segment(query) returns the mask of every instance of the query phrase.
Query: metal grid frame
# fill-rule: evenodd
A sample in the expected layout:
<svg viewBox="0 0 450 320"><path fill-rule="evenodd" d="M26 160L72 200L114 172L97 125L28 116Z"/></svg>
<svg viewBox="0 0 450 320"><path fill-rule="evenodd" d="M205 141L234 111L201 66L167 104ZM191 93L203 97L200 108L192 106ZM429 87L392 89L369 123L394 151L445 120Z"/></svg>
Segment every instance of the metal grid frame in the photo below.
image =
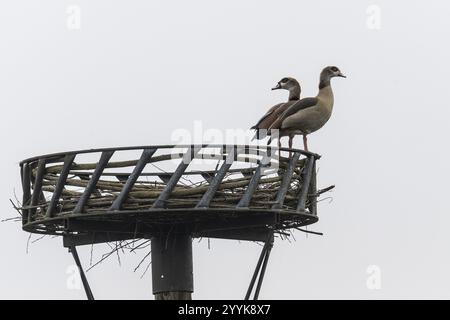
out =
<svg viewBox="0 0 450 320"><path fill-rule="evenodd" d="M304 150L260 146L238 145L158 145L130 147L94 149L67 152L44 155L23 160L20 164L23 190L22 222L24 231L46 234L56 234L64 236L64 245L68 247L79 245L137 238L149 238L156 234L165 233L167 224L176 223L178 232L189 233L194 237L209 237L244 240L265 241L269 232L282 232L286 229L300 227L317 222L315 161L321 156ZM145 210L128 210L123 207L138 179L143 176L143 168L153 159L156 152L162 150L169 152L175 148L183 148L187 149L179 164L173 172L158 175L165 184L163 189L151 207ZM85 208L100 179L108 174L104 172L115 152L131 150L143 151L130 173L115 174L123 183L123 187L107 211L86 213ZM261 154L262 158L252 170L233 169L251 177L243 195L235 206L224 208L211 208L211 203L227 172L231 172L231 164L238 162L247 162L247 160L238 160L238 154ZM75 159L79 154L100 153L100 157L93 171L88 174L89 180L73 211L60 214L57 210L68 176L74 173ZM255 209L250 206L252 198L258 187L263 167L271 160L270 156L280 151L292 154L290 158L280 158L280 163L286 162L285 169L277 173L283 177L274 202L270 209ZM180 179L184 174L200 174L204 177L209 176L209 186L194 208L183 208L173 209L167 208L166 203ZM198 156L199 152L209 148L220 148L224 161L216 172L187 172L190 161ZM302 184L298 197L296 210L286 209L283 205L293 177L294 171L303 156ZM45 172L48 165L62 162L62 166L50 200L46 202L42 191Z"/></svg>

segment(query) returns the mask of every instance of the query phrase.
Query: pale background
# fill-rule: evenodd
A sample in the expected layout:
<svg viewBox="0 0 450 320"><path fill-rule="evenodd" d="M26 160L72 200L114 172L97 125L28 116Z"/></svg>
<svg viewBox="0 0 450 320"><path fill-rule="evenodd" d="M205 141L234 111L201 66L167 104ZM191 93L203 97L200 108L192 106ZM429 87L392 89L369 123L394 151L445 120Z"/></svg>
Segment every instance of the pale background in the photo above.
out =
<svg viewBox="0 0 450 320"><path fill-rule="evenodd" d="M322 237L296 232L296 242L276 242L260 297L268 299L351 298L450 298L450 284L448 170L449 156L448 143L450 107L448 103L450 4L446 1L260 1L105 1L3 1L0 6L0 91L2 152L1 159L1 219L16 215L9 202L15 190L20 198L19 161L33 155L86 148L171 143L172 132L181 128L191 130L195 120L202 120L203 129L246 129L269 107L286 98L286 92L268 90L284 76L295 76L302 82L304 96L316 95L319 71L326 65L337 65L349 78L333 80L335 107L333 117L323 129L310 137L310 149L323 156L319 163L319 187L336 184L332 202L324 201L319 204L320 222L309 229L324 232ZM26 254L27 233L21 231L20 223L4 222L0 224L0 298L85 299L84 292L67 288L68 270L73 263L71 255L63 248L61 239L44 239L32 244ZM243 298L260 250L258 244L211 240L211 247L204 241L194 244L195 299ZM113 259L87 273L95 297L101 299L152 299L150 272L140 279L141 272L132 273L139 258L129 255L122 258L122 267ZM68 29L66 8L76 4L81 10L81 29ZM381 288L373 290L367 286L368 268L375 264L381 272ZM380 9L380 24L373 24L371 4ZM90 249L88 245L80 249L83 263L88 264ZM107 251L105 247L97 247L98 253Z"/></svg>

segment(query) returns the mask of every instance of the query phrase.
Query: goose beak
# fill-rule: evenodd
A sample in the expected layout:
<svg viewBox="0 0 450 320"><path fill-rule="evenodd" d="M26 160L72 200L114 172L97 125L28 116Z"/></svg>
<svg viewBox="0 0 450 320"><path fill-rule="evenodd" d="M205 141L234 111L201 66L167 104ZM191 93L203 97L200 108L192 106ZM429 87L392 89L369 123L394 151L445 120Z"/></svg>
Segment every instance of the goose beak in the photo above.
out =
<svg viewBox="0 0 450 320"><path fill-rule="evenodd" d="M280 83L276 83L278 84L274 87L270 89L273 90L281 89L281 87Z"/></svg>
<svg viewBox="0 0 450 320"><path fill-rule="evenodd" d="M347 78L346 77L346 76L340 72L338 72L340 73L336 75L339 77Z"/></svg>

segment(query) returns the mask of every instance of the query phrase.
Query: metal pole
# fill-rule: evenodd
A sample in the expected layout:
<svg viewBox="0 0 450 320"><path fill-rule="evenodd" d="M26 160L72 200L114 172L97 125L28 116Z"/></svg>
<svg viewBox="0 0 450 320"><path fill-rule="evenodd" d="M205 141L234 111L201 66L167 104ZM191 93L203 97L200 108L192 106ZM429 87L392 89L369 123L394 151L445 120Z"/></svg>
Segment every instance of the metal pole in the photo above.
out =
<svg viewBox="0 0 450 320"><path fill-rule="evenodd" d="M79 270L80 275L86 295L89 301L90 300L94 300L94 296L93 295L86 277L82 267L81 264L77 251L75 246L71 246L69 249L70 253L71 252L74 259Z"/></svg>
<svg viewBox="0 0 450 320"><path fill-rule="evenodd" d="M271 250L273 246L274 237L272 232L270 232L268 237L262 250L254 272L251 281L244 299L249 300L252 291L255 283L258 276L259 275L257 286L255 290L254 296L253 300L257 300L258 298L265 272Z"/></svg>
<svg viewBox="0 0 450 320"><path fill-rule="evenodd" d="M190 235L186 234L179 234L167 232L161 235L152 237L151 241L152 273L153 293L155 296L155 300L192 300L191 295L193 291L193 273L192 250L192 240Z"/></svg>
<svg viewBox="0 0 450 320"><path fill-rule="evenodd" d="M253 289L255 283L258 275L260 271L261 265L266 255L267 247L268 243L266 242L262 250L256 266L254 272L249 286L246 294L244 300L249 300L249 298Z"/></svg>
<svg viewBox="0 0 450 320"><path fill-rule="evenodd" d="M268 245L266 251L263 264L261 270L261 271L256 288L253 300L258 300L259 294L262 284L269 257L273 245L272 242Z"/></svg>

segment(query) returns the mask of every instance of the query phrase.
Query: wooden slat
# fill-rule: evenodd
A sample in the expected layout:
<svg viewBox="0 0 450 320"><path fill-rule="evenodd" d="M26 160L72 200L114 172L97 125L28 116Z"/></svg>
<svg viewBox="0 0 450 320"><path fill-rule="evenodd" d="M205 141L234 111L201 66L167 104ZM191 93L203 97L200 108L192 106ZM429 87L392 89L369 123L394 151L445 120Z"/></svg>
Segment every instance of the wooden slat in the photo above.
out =
<svg viewBox="0 0 450 320"><path fill-rule="evenodd" d="M55 210L60 198L66 182L71 167L75 158L75 154L70 154L65 156L64 161L63 167L61 171L57 182L50 202L47 209L46 216L49 217L53 217L55 213Z"/></svg>
<svg viewBox="0 0 450 320"><path fill-rule="evenodd" d="M297 207L297 211L300 211L305 210L306 206L306 202L311 179L314 166L314 159L312 156L308 157L303 176L302 186L301 190Z"/></svg>
<svg viewBox="0 0 450 320"><path fill-rule="evenodd" d="M279 209L283 206L286 195L292 178L293 173L300 156L300 152L296 152L290 160L287 168L279 188L275 202L272 206L272 209Z"/></svg>
<svg viewBox="0 0 450 320"><path fill-rule="evenodd" d="M166 202L170 196L170 195L185 171L191 162L198 153L201 148L197 147L190 147L183 157L180 163L175 171L170 178L166 185L166 186L159 196L155 202L152 207L155 208L162 208L166 207Z"/></svg>
<svg viewBox="0 0 450 320"><path fill-rule="evenodd" d="M114 151L106 151L102 152L101 156L93 173L87 185L76 206L73 211L75 213L81 213L84 209L84 208L95 188L102 174L110 159L114 153Z"/></svg>
<svg viewBox="0 0 450 320"><path fill-rule="evenodd" d="M125 184L120 193L113 203L109 209L110 211L121 210L122 206L140 175L144 168L151 158L156 151L153 147L149 149L144 149L144 150L140 158L133 171L128 178Z"/></svg>

